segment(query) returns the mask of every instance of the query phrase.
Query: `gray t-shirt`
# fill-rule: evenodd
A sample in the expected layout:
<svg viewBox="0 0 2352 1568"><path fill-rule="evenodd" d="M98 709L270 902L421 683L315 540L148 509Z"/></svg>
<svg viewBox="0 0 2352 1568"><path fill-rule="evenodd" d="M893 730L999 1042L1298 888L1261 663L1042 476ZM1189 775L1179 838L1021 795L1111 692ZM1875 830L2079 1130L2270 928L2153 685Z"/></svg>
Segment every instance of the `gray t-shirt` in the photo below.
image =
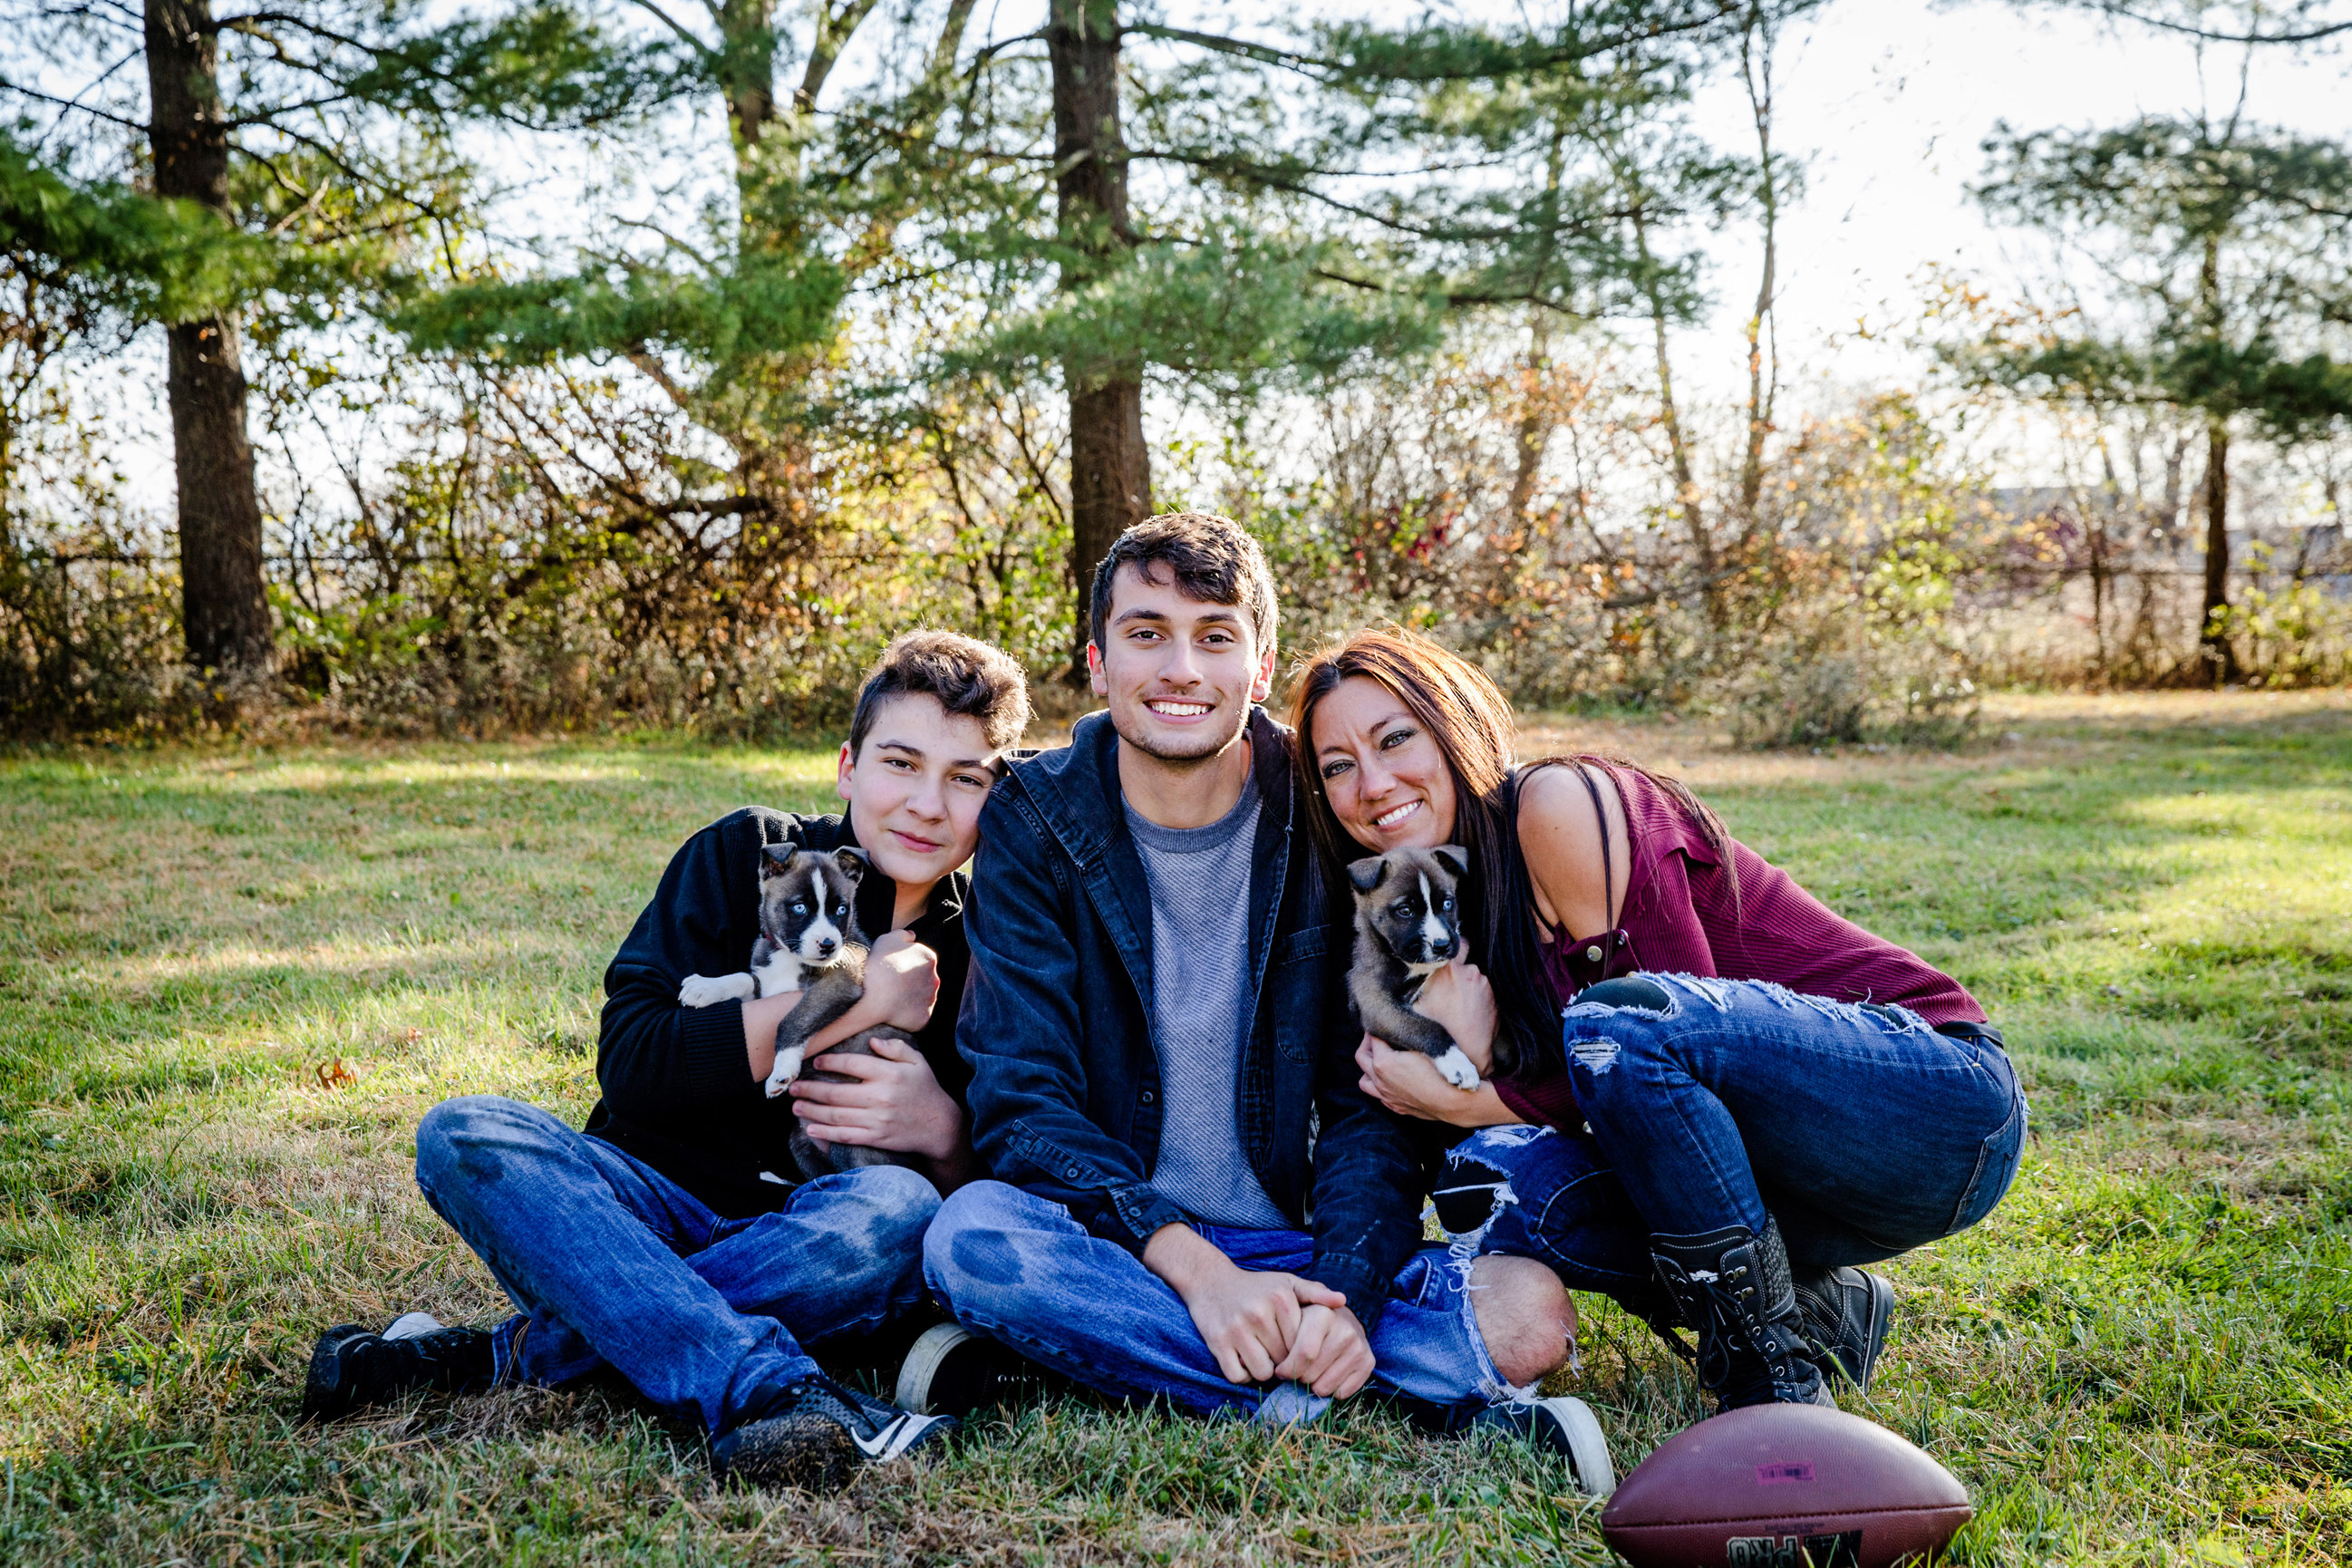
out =
<svg viewBox="0 0 2352 1568"><path fill-rule="evenodd" d="M1234 808L1217 822L1200 828L1172 829L1151 824L1128 807L1126 816L1147 874L1151 901L1154 1028L1161 1057L1164 1114L1152 1185L1192 1217L1209 1224L1255 1229L1288 1229L1292 1224L1268 1198L1240 1144L1237 1091L1239 1063L1254 1020L1248 944L1253 849L1260 804L1252 776Z"/></svg>

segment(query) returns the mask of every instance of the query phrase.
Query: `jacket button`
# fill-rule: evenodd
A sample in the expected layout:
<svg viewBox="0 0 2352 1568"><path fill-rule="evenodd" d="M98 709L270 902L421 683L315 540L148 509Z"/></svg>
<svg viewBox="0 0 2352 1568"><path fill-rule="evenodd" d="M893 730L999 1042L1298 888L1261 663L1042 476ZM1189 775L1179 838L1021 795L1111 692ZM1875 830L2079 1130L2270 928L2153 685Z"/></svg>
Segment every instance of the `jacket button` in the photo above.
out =
<svg viewBox="0 0 2352 1568"><path fill-rule="evenodd" d="M1080 1177L1081 1173L1077 1167L1073 1166L1066 1169L1065 1173L1066 1179L1076 1183Z"/></svg>
<svg viewBox="0 0 2352 1568"><path fill-rule="evenodd" d="M1148 1089L1140 1091L1139 1098L1141 1104L1150 1105L1155 1102L1156 1097L1154 1091Z"/></svg>
<svg viewBox="0 0 2352 1568"><path fill-rule="evenodd" d="M1588 947L1586 953L1587 961L1599 962L1603 956L1602 948L1598 944L1594 944Z"/></svg>

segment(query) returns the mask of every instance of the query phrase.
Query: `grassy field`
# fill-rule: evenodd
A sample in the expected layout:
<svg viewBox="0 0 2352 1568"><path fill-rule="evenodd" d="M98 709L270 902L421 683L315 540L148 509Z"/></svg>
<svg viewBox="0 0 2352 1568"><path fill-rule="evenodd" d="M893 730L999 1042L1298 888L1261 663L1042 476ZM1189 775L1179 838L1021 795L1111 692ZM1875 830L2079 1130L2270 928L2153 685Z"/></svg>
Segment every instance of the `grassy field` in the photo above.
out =
<svg viewBox="0 0 2352 1568"><path fill-rule="evenodd" d="M944 1563L1606 1562L1594 1519L1552 1470L1510 1448L1424 1441L1370 1411L1281 1435L1045 1404L978 1426L947 1463L871 1474L838 1499L714 1491L698 1441L606 1391L529 1391L414 1405L321 1432L294 1426L302 1363L320 1327L421 1305L457 1321L503 1310L489 1277L425 1209L409 1176L416 1119L445 1095L494 1090L584 1113L602 966L680 837L737 803L818 807L831 796L824 755L605 744L81 753L0 760L0 1563ZM2004 700L1984 745L1968 753L1762 757L1727 752L1693 726L1568 727L1539 742L1601 742L1685 773L1745 837L1839 908L1958 973L1989 1004L2028 1074L2035 1132L2016 1191L1984 1226L1894 1264L1903 1314L1868 1414L1928 1447L1975 1488L1980 1511L1952 1553L1964 1563L2336 1563L2352 1544L2352 700L2321 696ZM1604 1304L1588 1300L1583 1395L1600 1407L1622 1469L1697 1409L1675 1365Z"/></svg>

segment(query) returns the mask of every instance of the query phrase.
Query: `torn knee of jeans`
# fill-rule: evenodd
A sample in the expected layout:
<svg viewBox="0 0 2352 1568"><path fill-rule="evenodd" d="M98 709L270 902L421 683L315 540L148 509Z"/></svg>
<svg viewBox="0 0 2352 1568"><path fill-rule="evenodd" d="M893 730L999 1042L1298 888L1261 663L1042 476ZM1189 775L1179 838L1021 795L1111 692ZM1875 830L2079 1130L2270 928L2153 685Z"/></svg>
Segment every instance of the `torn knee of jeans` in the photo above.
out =
<svg viewBox="0 0 2352 1568"><path fill-rule="evenodd" d="M1481 1238L1496 1214L1507 1203L1517 1201L1503 1173L1477 1163L1454 1159L1446 1184L1432 1192L1432 1207L1441 1227L1450 1238L1475 1235Z"/></svg>
<svg viewBox="0 0 2352 1568"><path fill-rule="evenodd" d="M1568 1012L1570 1016L1605 1016L1622 1012L1662 1020L1674 1016L1675 1005L1671 994L1655 981L1642 975L1628 975L1599 982L1579 993Z"/></svg>

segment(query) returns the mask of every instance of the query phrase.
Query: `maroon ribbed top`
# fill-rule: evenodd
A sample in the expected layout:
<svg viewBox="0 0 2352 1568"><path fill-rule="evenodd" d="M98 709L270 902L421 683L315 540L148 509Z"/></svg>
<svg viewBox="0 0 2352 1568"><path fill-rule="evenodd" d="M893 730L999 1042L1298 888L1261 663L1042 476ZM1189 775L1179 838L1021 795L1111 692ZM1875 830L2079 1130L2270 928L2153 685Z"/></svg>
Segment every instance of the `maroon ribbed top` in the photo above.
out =
<svg viewBox="0 0 2352 1568"><path fill-rule="evenodd" d="M1631 874L1619 929L1598 937L1565 938L1538 947L1543 967L1536 978L1554 1007L1563 1007L1580 989L1604 976L1641 971L1774 982L1798 993L1849 1002L1901 1005L1934 1025L1985 1021L1986 1014L1963 986L1907 950L1835 914L1777 867L1743 844L1733 842L1737 899L1712 845L1673 796L1644 774L1586 757L1607 771L1623 803L1632 850ZM1500 1098L1525 1121L1572 1126L1579 1124L1566 1077L1531 1080L1523 1075L1495 1082Z"/></svg>

